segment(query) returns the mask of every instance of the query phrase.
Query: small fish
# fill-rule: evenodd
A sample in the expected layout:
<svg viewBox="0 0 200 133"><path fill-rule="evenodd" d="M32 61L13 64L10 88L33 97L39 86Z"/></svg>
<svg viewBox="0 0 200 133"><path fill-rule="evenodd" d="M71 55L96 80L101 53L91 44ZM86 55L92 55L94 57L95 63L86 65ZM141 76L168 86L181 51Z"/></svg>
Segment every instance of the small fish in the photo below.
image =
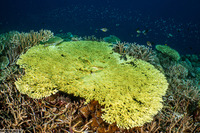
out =
<svg viewBox="0 0 200 133"><path fill-rule="evenodd" d="M152 47L152 45L150 41L147 41L147 45L150 47Z"/></svg>
<svg viewBox="0 0 200 133"><path fill-rule="evenodd" d="M140 35L141 34L137 34L136 37L139 37Z"/></svg>
<svg viewBox="0 0 200 133"><path fill-rule="evenodd" d="M104 32L107 32L109 30L106 28L101 28L100 30Z"/></svg>
<svg viewBox="0 0 200 133"><path fill-rule="evenodd" d="M139 37L141 35L139 34L147 35L148 31L149 32L148 28L147 30L140 31L142 30L136 29L137 35L136 37Z"/></svg>
<svg viewBox="0 0 200 133"><path fill-rule="evenodd" d="M174 37L173 36L170 32L168 35L168 38Z"/></svg>
<svg viewBox="0 0 200 133"><path fill-rule="evenodd" d="M182 30L181 29L177 29L177 32L181 32Z"/></svg>
<svg viewBox="0 0 200 133"><path fill-rule="evenodd" d="M145 35L147 35L147 34L149 30L144 30L141 32Z"/></svg>
<svg viewBox="0 0 200 133"><path fill-rule="evenodd" d="M142 32L138 29L136 29L136 32L139 34Z"/></svg>

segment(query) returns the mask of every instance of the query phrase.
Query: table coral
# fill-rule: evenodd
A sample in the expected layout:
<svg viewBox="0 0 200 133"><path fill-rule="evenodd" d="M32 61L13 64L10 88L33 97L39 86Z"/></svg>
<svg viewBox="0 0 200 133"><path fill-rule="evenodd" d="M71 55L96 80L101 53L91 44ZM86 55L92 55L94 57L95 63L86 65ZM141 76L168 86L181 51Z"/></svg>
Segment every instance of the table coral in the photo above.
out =
<svg viewBox="0 0 200 133"><path fill-rule="evenodd" d="M162 45L156 45L156 50L157 50L164 54L168 56L174 60L176 61L180 60L181 57L180 57L179 53L175 50L169 47L170 46Z"/></svg>
<svg viewBox="0 0 200 133"><path fill-rule="evenodd" d="M93 100L98 101L104 108L101 110L104 112L102 116L103 120L111 124L116 123L118 127L127 129L138 126L142 126L143 124L152 120L154 115L162 108L162 96L165 95L168 85L164 75L150 64L145 61L135 59L127 57L128 61L120 60L120 55L112 51L112 48L109 43L102 42L82 41L75 42L64 42L56 46L42 46L44 45L35 46L29 49L26 54L21 55L17 63L21 67L25 69L25 75L15 83L20 92L28 95L33 98L39 98L46 97L59 91L61 91L85 98L87 103Z"/></svg>

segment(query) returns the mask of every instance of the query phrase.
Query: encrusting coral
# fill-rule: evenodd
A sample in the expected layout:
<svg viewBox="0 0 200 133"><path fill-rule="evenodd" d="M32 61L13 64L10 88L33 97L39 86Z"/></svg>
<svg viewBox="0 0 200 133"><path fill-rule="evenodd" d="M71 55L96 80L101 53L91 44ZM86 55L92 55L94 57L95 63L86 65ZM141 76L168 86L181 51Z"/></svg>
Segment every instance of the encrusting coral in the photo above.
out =
<svg viewBox="0 0 200 133"><path fill-rule="evenodd" d="M152 120L154 115L162 108L162 96L165 95L168 85L164 75L150 64L145 61L135 59L127 57L127 61L123 60L120 60L120 55L112 51L112 48L109 43L102 42L82 41L75 42L64 42L56 46L45 46L41 45L32 47L25 54L21 55L17 63L20 67L25 68L25 75L23 76L15 82L17 88L21 93L26 94L33 98L40 98L49 96L59 91L61 91L85 98L87 103L93 100L98 101L100 105L104 107L102 110L104 112L102 116L103 120L111 124L116 123L118 127L126 129L132 128L138 126L142 126L143 124Z"/></svg>

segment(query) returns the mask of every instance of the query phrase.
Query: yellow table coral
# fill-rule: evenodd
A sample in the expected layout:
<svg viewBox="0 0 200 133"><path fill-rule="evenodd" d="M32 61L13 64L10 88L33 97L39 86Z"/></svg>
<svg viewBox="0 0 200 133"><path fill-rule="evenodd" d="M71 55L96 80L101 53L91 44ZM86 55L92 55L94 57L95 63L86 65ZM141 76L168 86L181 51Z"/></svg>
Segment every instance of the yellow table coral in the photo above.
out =
<svg viewBox="0 0 200 133"><path fill-rule="evenodd" d="M82 41L78 41L76 42L64 42L57 46L42 46L44 45L35 46L29 49L26 54L20 56L20 59L16 62L23 68L25 68L25 75L15 83L20 92L28 95L33 98L40 98L48 96L57 92L57 91L61 91L85 98L87 102L94 100L98 101L103 106L104 106L102 118L109 123L116 123L118 127L128 129L137 126L141 126L145 123L151 121L153 117L162 107L162 97L165 93L168 86L165 76L152 65L142 60L130 59L126 61L119 59L120 55L112 51L112 48L109 43L102 42Z"/></svg>

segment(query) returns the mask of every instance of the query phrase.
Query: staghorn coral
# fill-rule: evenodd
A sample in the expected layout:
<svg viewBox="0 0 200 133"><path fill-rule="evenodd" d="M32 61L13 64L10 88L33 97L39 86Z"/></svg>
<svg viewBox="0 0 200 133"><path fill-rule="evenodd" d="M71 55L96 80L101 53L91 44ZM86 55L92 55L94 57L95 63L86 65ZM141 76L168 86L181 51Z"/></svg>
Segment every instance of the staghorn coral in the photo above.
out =
<svg viewBox="0 0 200 133"><path fill-rule="evenodd" d="M188 69L183 66L183 65L176 63L174 65L168 66L168 68L165 72L165 74L171 78L172 80L172 78L183 79L187 77L188 75Z"/></svg>
<svg viewBox="0 0 200 133"><path fill-rule="evenodd" d="M10 74L11 75L16 72L19 68L17 66L13 65L14 66L11 66L7 68L0 71L0 84L2 81L3 83L5 79L6 80L10 78Z"/></svg>
<svg viewBox="0 0 200 133"><path fill-rule="evenodd" d="M11 73L15 72L15 69L12 69L16 67L15 65L16 61L22 53L26 52L27 49L35 45L37 45L41 42L46 41L52 37L53 37L53 33L49 30L40 30L39 32L29 31L31 32L27 33L22 32L22 33L15 31L11 31L7 33L3 34L0 35L0 62L1 69L5 69L3 70L0 70L0 81L1 83L3 79L4 81L9 75ZM6 69L3 68L7 67L7 69Z"/></svg>
<svg viewBox="0 0 200 133"><path fill-rule="evenodd" d="M4 41L5 43L6 38L4 34L0 34L0 56L2 54L4 50L5 45Z"/></svg>
<svg viewBox="0 0 200 133"><path fill-rule="evenodd" d="M167 78L169 85L166 95L164 98L164 107L162 110L162 115L164 119L162 123L164 123L162 129L160 129L161 131L170 132L199 132L200 130L200 124L195 122L196 119L199 119L194 115L196 115L195 109L197 111L198 109L196 104L195 104L200 98L200 92L197 86L196 81L195 79L191 78L191 74L192 66L191 64L190 67L186 67L191 63L186 63L186 61L180 61L180 63L177 63L177 61L172 60L168 57L160 53L158 53L160 61L161 64L164 70L164 72Z"/></svg>
<svg viewBox="0 0 200 133"><path fill-rule="evenodd" d="M25 132L34 132L32 133L41 132L80 132L87 131L89 122L84 123L82 117L78 112L79 109L84 106L84 101L79 98L79 102L75 101L70 101L68 96L59 94L48 97L44 99L36 100L38 99L32 99L20 93L19 92L14 85L15 78L19 75L12 75L12 79L11 82L4 82L0 87L1 91L0 92L0 129L21 129Z"/></svg>
<svg viewBox="0 0 200 133"><path fill-rule="evenodd" d="M8 58L6 57L8 56L0 56L0 70L3 69L4 69L8 66L9 62Z"/></svg>
<svg viewBox="0 0 200 133"><path fill-rule="evenodd" d="M38 32L34 32L33 30L28 33L22 32L21 33L16 31L11 31L2 35L0 39L1 41L2 39L1 43L0 41L1 45L4 45L4 55L6 55L8 57L11 64L14 64L15 62L18 58L20 54L27 51L27 49L33 46L37 45L41 42L43 42L47 41L51 38L53 37L53 32L52 32L49 30L43 30L43 29Z"/></svg>
<svg viewBox="0 0 200 133"><path fill-rule="evenodd" d="M101 110L104 112L102 116L103 120L111 124L115 122L119 128L131 128L137 126L141 126L145 123L151 121L153 116L162 108L162 97L168 87L168 84L163 74L162 74L150 64L144 61L129 58L125 61L119 59L120 55L112 52L112 49L109 43L101 42L81 41L79 42L67 42L63 43L58 46L53 46L45 47L41 45L33 47L27 51L27 53L21 56L17 63L23 68L25 68L26 74L15 83L18 89L21 93L26 94L34 98L39 98L46 97L59 91L61 91L85 98L87 102L94 100L98 101L100 105L105 107Z"/></svg>
<svg viewBox="0 0 200 133"><path fill-rule="evenodd" d="M126 55L125 51L126 53L126 46L128 43L117 41L116 40L116 44L113 46L113 50L121 55L122 55L123 58L125 58L125 53Z"/></svg>
<svg viewBox="0 0 200 133"><path fill-rule="evenodd" d="M179 93L173 93L177 91L175 89L174 92L168 91L166 96L164 98L164 106L162 110L155 116L151 123L147 123L140 127L133 128L128 130L124 129L119 129L114 125L110 125L102 121L101 117L100 117L103 112L99 110L103 107L97 107L100 106L98 102L92 101L86 105L83 104L84 101L78 100L74 102L68 99L75 99L66 95L56 94L41 100L33 99L27 97L19 93L15 86L14 87L14 82L16 77L12 77L12 82L5 82L3 86L0 84L1 91L0 92L0 129L22 129L26 132L77 132L86 132L90 133L97 132L101 133L120 132L131 133L136 132L140 133L159 132L171 133L172 132L200 132L200 124L194 122L191 115L187 113L188 105L190 105L190 100L179 95ZM23 108L22 116L18 113ZM24 122L17 126L18 124L14 124L15 120L17 123ZM14 115L19 116L21 117L14 117ZM18 118L23 117L22 120ZM9 101L5 99L11 99ZM184 115L184 111L186 111ZM87 114L83 113L86 112ZM13 112L10 111L13 110Z"/></svg>
<svg viewBox="0 0 200 133"><path fill-rule="evenodd" d="M158 62L158 60L155 53L152 49L152 48L144 46L145 45L141 45L134 43L129 43L125 44L128 46L125 47L125 51L126 55L133 57L137 59L141 59L148 62L152 64L157 64Z"/></svg>

